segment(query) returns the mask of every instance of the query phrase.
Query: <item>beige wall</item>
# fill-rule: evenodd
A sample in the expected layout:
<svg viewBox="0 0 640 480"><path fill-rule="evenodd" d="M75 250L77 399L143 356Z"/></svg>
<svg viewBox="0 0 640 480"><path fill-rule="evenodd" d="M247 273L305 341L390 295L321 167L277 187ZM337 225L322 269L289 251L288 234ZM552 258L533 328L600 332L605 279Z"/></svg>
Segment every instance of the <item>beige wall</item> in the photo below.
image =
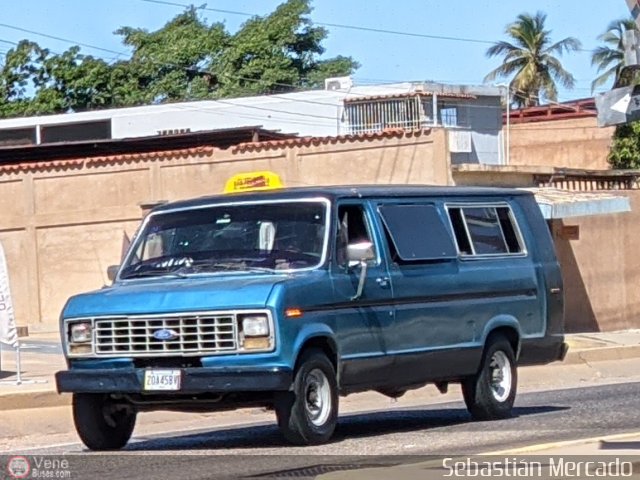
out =
<svg viewBox="0 0 640 480"><path fill-rule="evenodd" d="M368 183L403 183L450 184L450 172L444 130L428 132L378 135L368 139L343 138L316 142L272 143L258 147L254 145L226 150L209 149L207 153L179 152L169 158L153 155L94 160L78 159L65 164L32 166L27 170L0 169L0 240L6 250L12 291L18 324L29 326L32 331L53 331L57 329L57 318L67 298L76 293L98 288L106 283L106 267L119 262L124 234L133 235L141 216L140 203L159 200L175 200L222 192L225 182L232 174L265 169L279 174L287 186Z"/></svg>
<svg viewBox="0 0 640 480"><path fill-rule="evenodd" d="M565 290L567 324L570 331L609 331L633 328L640 328L640 259L638 252L638 238L640 238L640 190L630 190L622 193L630 198L632 211L627 213L580 218L564 220L566 225L580 225L580 240L565 240L554 234L557 252L563 269Z"/></svg>
<svg viewBox="0 0 640 480"><path fill-rule="evenodd" d="M598 128L595 116L586 118L555 120L555 121L514 124L510 125L510 165L543 165L567 168L590 169L609 169L607 159L614 128Z"/></svg>

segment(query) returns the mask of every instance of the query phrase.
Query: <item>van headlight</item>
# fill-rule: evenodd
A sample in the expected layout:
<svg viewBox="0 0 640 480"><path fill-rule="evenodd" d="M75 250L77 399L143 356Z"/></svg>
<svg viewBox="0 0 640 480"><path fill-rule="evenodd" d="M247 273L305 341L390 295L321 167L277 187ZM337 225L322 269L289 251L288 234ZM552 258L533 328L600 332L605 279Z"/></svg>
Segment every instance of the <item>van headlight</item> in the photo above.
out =
<svg viewBox="0 0 640 480"><path fill-rule="evenodd" d="M69 356L85 356L93 354L93 325L91 320L75 320L66 323L66 330L67 352Z"/></svg>
<svg viewBox="0 0 640 480"><path fill-rule="evenodd" d="M79 322L71 323L69 327L69 342L73 344L80 343L84 343L91 342L92 338L92 326L90 321L83 321Z"/></svg>
<svg viewBox="0 0 640 480"><path fill-rule="evenodd" d="M245 337L264 337L269 336L270 332L268 315L258 314L256 315L247 315L242 318L242 330Z"/></svg>
<svg viewBox="0 0 640 480"><path fill-rule="evenodd" d="M239 324L240 332L239 339L241 349L245 351L267 351L273 349L274 345L274 341L270 318L267 314L261 313L249 313L239 316Z"/></svg>

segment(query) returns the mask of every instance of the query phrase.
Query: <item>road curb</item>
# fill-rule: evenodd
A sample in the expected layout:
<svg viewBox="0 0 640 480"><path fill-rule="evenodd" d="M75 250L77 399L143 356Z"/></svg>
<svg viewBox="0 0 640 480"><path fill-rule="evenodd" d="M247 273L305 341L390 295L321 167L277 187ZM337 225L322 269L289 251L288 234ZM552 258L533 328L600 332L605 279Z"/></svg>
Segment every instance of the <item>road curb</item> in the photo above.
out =
<svg viewBox="0 0 640 480"><path fill-rule="evenodd" d="M54 390L42 391L27 390L23 392L12 392L4 393L0 392L0 411L13 410L67 406L71 404L71 395L67 394L59 394Z"/></svg>
<svg viewBox="0 0 640 480"><path fill-rule="evenodd" d="M623 346L616 346L577 350L569 350L562 364L569 365L587 364L592 362L622 360L640 357L640 345L625 345Z"/></svg>

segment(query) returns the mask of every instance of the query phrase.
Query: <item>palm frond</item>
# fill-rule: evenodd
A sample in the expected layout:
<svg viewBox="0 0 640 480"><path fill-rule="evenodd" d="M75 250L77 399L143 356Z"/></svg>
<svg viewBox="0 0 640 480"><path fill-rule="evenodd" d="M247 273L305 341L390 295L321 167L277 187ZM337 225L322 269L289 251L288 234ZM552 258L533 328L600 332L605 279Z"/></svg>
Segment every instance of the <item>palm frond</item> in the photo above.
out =
<svg viewBox="0 0 640 480"><path fill-rule="evenodd" d="M607 47L601 47L596 48L592 53L591 64L593 66L597 66L598 72L607 68L613 63L617 65L624 65L624 56L623 52L611 49Z"/></svg>
<svg viewBox="0 0 640 480"><path fill-rule="evenodd" d="M617 77L618 73L618 69L615 65L594 79L591 85L591 93L593 94L596 88L604 85L609 81L611 77Z"/></svg>
<svg viewBox="0 0 640 480"><path fill-rule="evenodd" d="M505 32L510 40L495 43L487 52L487 56L502 56L502 64L493 70L485 77L485 81L492 81L499 77L512 77L511 84L517 94L513 99L515 103L526 106L539 104L541 95L551 99L557 98L557 91L556 82L568 88L572 88L575 84L575 78L562 65L555 55L560 55L578 50L581 46L580 42L574 37L568 37L554 43L550 31L545 28L546 16L542 11L533 15L525 13L518 15L515 21L507 26Z"/></svg>
<svg viewBox="0 0 640 480"><path fill-rule="evenodd" d="M486 55L488 57L492 57L501 55L505 54L509 54L515 51L520 51L520 49L508 42L504 41L499 41L493 45L487 50Z"/></svg>
<svg viewBox="0 0 640 480"><path fill-rule="evenodd" d="M558 59L554 57L549 56L545 59L544 66L545 70L550 79L558 81L562 86L566 88L571 89L575 87L575 79L573 75L566 70L564 68L561 63Z"/></svg>
<svg viewBox="0 0 640 480"><path fill-rule="evenodd" d="M546 52L560 54L573 52L579 50L581 47L581 42L577 39L573 37L568 37L555 43L546 49Z"/></svg>
<svg viewBox="0 0 640 480"><path fill-rule="evenodd" d="M493 81L497 78L503 78L512 76L514 73L516 74L526 66L526 59L517 59L512 61L503 63L499 66L487 74L484 79L484 82L489 82Z"/></svg>

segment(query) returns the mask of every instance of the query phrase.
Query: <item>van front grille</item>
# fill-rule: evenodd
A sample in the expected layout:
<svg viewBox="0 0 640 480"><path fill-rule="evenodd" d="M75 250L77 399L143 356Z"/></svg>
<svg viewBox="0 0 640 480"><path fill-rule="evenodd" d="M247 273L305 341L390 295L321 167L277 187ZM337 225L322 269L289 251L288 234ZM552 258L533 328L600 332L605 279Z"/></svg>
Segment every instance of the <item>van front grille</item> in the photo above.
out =
<svg viewBox="0 0 640 480"><path fill-rule="evenodd" d="M237 323L235 314L199 314L198 315L139 317L126 317L102 319L96 318L94 325L96 355L160 356L190 354L207 354L219 352L230 352L237 349Z"/></svg>

